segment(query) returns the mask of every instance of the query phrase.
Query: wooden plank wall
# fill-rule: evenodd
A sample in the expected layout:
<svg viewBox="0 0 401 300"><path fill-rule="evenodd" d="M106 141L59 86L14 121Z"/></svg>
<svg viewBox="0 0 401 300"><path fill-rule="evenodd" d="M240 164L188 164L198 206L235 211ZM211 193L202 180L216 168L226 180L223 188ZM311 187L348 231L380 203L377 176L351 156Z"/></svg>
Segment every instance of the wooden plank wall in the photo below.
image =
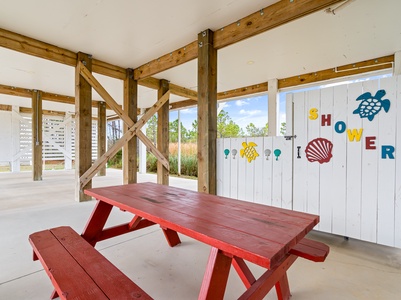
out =
<svg viewBox="0 0 401 300"><path fill-rule="evenodd" d="M263 204L292 209L292 168L291 170L292 145L291 141L284 140L284 137L258 137L254 138L226 138L217 140L217 195ZM244 142L248 146L255 144L254 149L258 155L249 162L245 155L241 158L241 152L244 148ZM277 160L274 154L275 149L282 151ZM270 150L270 155L266 158L265 151Z"/></svg>
<svg viewBox="0 0 401 300"><path fill-rule="evenodd" d="M300 148L301 158L297 158L297 154L294 150L293 209L318 214L321 219L318 230L390 246L401 247L401 165L396 152L401 148L400 120L401 114L401 77L389 77L383 79L360 82L317 90L290 94L286 100L292 102L294 114L294 133L297 137L294 143L294 149ZM389 99L391 104L388 113L382 108L371 121L354 112L362 101L355 99L368 91L374 96L378 90L383 90L387 93L381 99ZM307 160L305 150L309 142L317 138L324 138L333 143L332 157L327 163L311 162Z"/></svg>
<svg viewBox="0 0 401 300"><path fill-rule="evenodd" d="M287 95L287 135L297 135L293 142L280 137L217 139L217 194L223 196L311 213L320 215L320 222L316 229L322 231L380 244L401 248L401 161L398 157L398 151L401 147L401 76L397 76L306 91ZM384 90L385 94L380 100L390 100L390 107L387 113L383 107L371 121L354 112L363 100L355 100L361 95L368 92L373 96L380 90ZM312 162L307 159L305 150L311 140L323 138L332 143L332 156L326 163ZM253 142L259 156L250 162L239 155L244 142L248 145ZM281 155L275 161L274 150L281 149ZM271 156L266 160L265 149L271 149ZM235 159L233 149L237 150Z"/></svg>

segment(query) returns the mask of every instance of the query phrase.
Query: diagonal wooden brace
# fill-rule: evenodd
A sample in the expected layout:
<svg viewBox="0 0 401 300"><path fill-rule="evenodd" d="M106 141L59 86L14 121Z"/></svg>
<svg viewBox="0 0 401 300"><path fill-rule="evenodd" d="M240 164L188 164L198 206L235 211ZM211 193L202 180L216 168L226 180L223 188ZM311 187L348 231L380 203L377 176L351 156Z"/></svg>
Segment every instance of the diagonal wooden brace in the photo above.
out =
<svg viewBox="0 0 401 300"><path fill-rule="evenodd" d="M83 76L88 83L93 87L106 102L121 118L129 127L128 131L124 134L122 138L118 141L89 168L80 178L80 184L81 188L87 184L96 174L100 168L124 146L129 140L135 136L138 136L163 165L169 171L169 163L165 157L161 154L153 144L140 130L140 129L150 118L156 112L168 101L170 95L170 91L166 92L142 117L138 122L134 123L131 119L120 107L83 64L82 62L79 62L77 67L79 68L81 76Z"/></svg>
<svg viewBox="0 0 401 300"><path fill-rule="evenodd" d="M78 66L81 75L98 93L106 102L117 114L130 129L135 124L125 111L121 109L120 105L114 100L111 96L97 80L88 69L84 66L82 62L78 62ZM138 131L137 136L141 141L145 144L152 154L154 154L157 159L162 162L162 163L169 171L168 163L164 156L160 152L155 146L143 133Z"/></svg>

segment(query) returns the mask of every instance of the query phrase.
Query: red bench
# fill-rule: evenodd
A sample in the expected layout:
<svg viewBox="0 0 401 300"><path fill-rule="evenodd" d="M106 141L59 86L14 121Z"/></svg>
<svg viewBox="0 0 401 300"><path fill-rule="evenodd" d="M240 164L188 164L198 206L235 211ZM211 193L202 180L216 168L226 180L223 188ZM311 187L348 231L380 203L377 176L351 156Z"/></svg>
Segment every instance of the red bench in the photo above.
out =
<svg viewBox="0 0 401 300"><path fill-rule="evenodd" d="M316 262L324 262L329 253L329 246L323 243L305 238L303 238L299 243L290 250L290 253L309 260Z"/></svg>
<svg viewBox="0 0 401 300"><path fill-rule="evenodd" d="M55 289L51 297L51 300L59 296L62 299L153 299L133 282L70 227L58 227L34 233L29 236L29 240L34 250L34 260L39 259L50 279Z"/></svg>
<svg viewBox="0 0 401 300"><path fill-rule="evenodd" d="M290 299L290 293L286 271L295 261L297 256L316 262L323 262L329 254L329 247L323 243L305 238L303 238L300 242L289 251L289 255L282 264L278 265L274 268L265 272L259 279L256 279L249 268L243 260L235 257L232 262L234 267L247 289L247 291L240 296L237 300L261 299L269 292L272 285L274 285L276 289L278 299ZM278 272L277 269L283 269L283 272Z"/></svg>

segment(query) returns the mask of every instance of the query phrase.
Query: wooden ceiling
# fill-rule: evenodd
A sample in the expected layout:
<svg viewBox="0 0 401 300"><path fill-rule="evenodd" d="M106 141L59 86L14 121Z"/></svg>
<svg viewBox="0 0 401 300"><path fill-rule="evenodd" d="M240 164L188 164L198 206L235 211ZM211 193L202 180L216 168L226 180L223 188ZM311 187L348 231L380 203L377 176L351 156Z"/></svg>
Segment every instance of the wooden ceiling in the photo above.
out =
<svg viewBox="0 0 401 300"><path fill-rule="evenodd" d="M124 69L133 68L136 79L140 79L139 107L150 107L156 100L156 88L159 79L168 79L172 85L171 91L174 95L171 100L173 108L196 104L197 68L197 34L209 28L215 31L215 44L218 49L218 82L219 100L267 91L267 80L277 78L281 88L379 69L391 70L395 52L401 50L401 19L397 16L401 8L401 0L352 0L348 1L324 0L303 0L261 1L221 0L187 1L183 0L157 1L124 0L114 1L98 0L74 1L34 0L3 2L0 14L0 90L0 104L12 104L29 107L31 101L27 98L27 89L36 89L44 91L44 100L58 100L44 103L44 109L73 110L74 86L74 68L76 61L76 52L81 51L93 55L95 76L115 99L122 104ZM94 97L100 100L100 96L94 93ZM68 100L70 105L60 104Z"/></svg>

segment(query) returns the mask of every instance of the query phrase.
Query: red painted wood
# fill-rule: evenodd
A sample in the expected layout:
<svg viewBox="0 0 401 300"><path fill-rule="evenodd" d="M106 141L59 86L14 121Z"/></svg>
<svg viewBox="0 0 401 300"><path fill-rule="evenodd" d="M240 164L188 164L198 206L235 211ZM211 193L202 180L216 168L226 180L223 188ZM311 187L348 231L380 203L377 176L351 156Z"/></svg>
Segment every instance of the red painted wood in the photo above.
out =
<svg viewBox="0 0 401 300"><path fill-rule="evenodd" d="M285 210L196 192L150 183L141 183L112 187L91 189L86 191L87 194L159 224L162 226L194 238L249 261L268 268L273 266L280 261L283 256L317 224L318 216Z"/></svg>
<svg viewBox="0 0 401 300"><path fill-rule="evenodd" d="M238 300L258 300L263 299L264 296L274 287L277 282L281 280L295 260L296 260L297 256L293 255L289 255L284 258L282 262L277 266L271 270L266 271L249 289L238 298ZM286 288L283 285L282 288ZM288 292L289 295L289 289Z"/></svg>
<svg viewBox="0 0 401 300"><path fill-rule="evenodd" d="M301 241L290 250L290 253L304 258L315 262L324 262L329 253L329 246L320 242L315 241L305 238L304 237Z"/></svg>
<svg viewBox="0 0 401 300"><path fill-rule="evenodd" d="M252 284L256 281L256 279L247 265L243 259L236 257L234 257L232 261L232 265L233 265L240 278L244 284L246 288L250 288Z"/></svg>
<svg viewBox="0 0 401 300"><path fill-rule="evenodd" d="M224 255L222 251L216 248L212 247L209 257L206 270L199 295L198 300L212 300L223 299L226 287L230 269L232 258Z"/></svg>
<svg viewBox="0 0 401 300"><path fill-rule="evenodd" d="M80 236L69 227L60 227L36 233L30 235L30 240L33 247L50 278L57 292L61 299L153 299L142 290Z"/></svg>
<svg viewBox="0 0 401 300"><path fill-rule="evenodd" d="M128 226L129 230L131 230L135 228L140 222L142 219L142 217L138 216L134 216L134 217L131 221Z"/></svg>
<svg viewBox="0 0 401 300"><path fill-rule="evenodd" d="M105 202L98 201L89 219L89 221L86 225L82 234L82 237L87 241L93 246L95 246L97 242L103 228L104 227L113 207L113 206Z"/></svg>
<svg viewBox="0 0 401 300"><path fill-rule="evenodd" d="M136 227L131 229L129 223L119 225L103 229L97 236L96 241L97 242L111 238L124 234L138 230L154 225L155 225L155 223L145 219L142 219Z"/></svg>
<svg viewBox="0 0 401 300"><path fill-rule="evenodd" d="M170 247L173 247L181 243L181 241L176 231L174 231L170 229L164 229L164 228L162 229L166 239L167 240Z"/></svg>
<svg viewBox="0 0 401 300"><path fill-rule="evenodd" d="M61 299L88 299L92 296L93 298L100 299L107 299L102 290L96 285L90 277L77 263L64 247L56 240L54 236L49 230L46 230L30 235L29 240L34 250L50 279L57 293Z"/></svg>
<svg viewBox="0 0 401 300"><path fill-rule="evenodd" d="M281 278L275 285L277 296L278 300L289 300L291 296L290 291L287 273L285 273Z"/></svg>

